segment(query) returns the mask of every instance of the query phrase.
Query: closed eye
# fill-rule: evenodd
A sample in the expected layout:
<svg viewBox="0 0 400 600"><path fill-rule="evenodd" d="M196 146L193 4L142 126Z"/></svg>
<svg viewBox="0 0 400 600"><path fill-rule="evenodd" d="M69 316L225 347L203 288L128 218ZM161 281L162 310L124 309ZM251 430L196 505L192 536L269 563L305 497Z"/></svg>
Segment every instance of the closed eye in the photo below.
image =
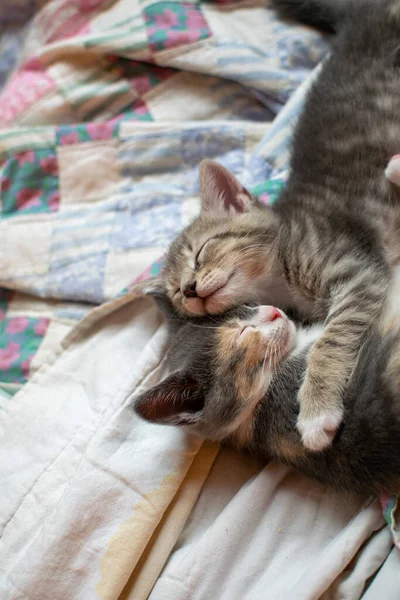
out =
<svg viewBox="0 0 400 600"><path fill-rule="evenodd" d="M240 331L239 334L239 339L245 334L251 331L256 329L254 325L244 325Z"/></svg>
<svg viewBox="0 0 400 600"><path fill-rule="evenodd" d="M194 264L196 269L200 268L201 264L201 258L200 256L203 251L203 250L208 242L213 238L209 238L211 239L206 240L201 247L197 253L194 260Z"/></svg>

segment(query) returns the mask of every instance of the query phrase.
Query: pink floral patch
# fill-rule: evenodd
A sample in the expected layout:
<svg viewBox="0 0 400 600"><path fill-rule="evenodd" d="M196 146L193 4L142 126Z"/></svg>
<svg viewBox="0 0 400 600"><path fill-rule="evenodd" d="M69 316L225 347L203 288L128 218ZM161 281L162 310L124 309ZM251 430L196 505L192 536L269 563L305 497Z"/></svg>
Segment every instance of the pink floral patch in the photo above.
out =
<svg viewBox="0 0 400 600"><path fill-rule="evenodd" d="M26 151L19 153L14 154L14 158L18 163L20 167L26 164L27 163L34 163L35 159L35 155L33 151L29 150L30 151Z"/></svg>
<svg viewBox="0 0 400 600"><path fill-rule="evenodd" d="M149 113L148 107L147 107L146 103L141 100L138 100L133 106L133 110L134 110L136 115L140 117L145 115Z"/></svg>
<svg viewBox="0 0 400 600"><path fill-rule="evenodd" d="M25 209L23 210L29 209L35 207L40 207L41 205L40 199L41 191L38 189L34 189L24 188L17 193L17 206L18 210Z"/></svg>
<svg viewBox="0 0 400 600"><path fill-rule="evenodd" d="M0 321L2 321L6 318L6 314L1 308L0 310Z"/></svg>
<svg viewBox="0 0 400 600"><path fill-rule="evenodd" d="M101 123L89 123L85 126L89 135L92 140L107 140L112 138L113 136L114 127L112 123L108 122Z"/></svg>
<svg viewBox="0 0 400 600"><path fill-rule="evenodd" d="M195 31L171 31L167 32L167 38L164 43L164 48L173 48L178 46L196 42L200 40L203 37L199 31Z"/></svg>
<svg viewBox="0 0 400 600"><path fill-rule="evenodd" d="M154 19L157 26L163 28L167 28L177 26L179 22L178 15L169 9L167 9L161 14L156 14Z"/></svg>
<svg viewBox="0 0 400 600"><path fill-rule="evenodd" d="M22 361L20 366L21 366L22 371L25 378L28 379L30 374L30 368L33 358L33 356L30 357L24 361Z"/></svg>
<svg viewBox="0 0 400 600"><path fill-rule="evenodd" d="M51 156L40 159L40 166L44 174L46 174L56 176L58 175L58 164L57 160L55 156Z"/></svg>
<svg viewBox="0 0 400 600"><path fill-rule="evenodd" d="M189 29L201 29L207 27L207 23L202 13L196 8L191 8L186 11L187 20L186 24Z"/></svg>
<svg viewBox="0 0 400 600"><path fill-rule="evenodd" d="M71 132L63 135L60 140L61 144L74 144L79 142L79 136L77 132L73 131Z"/></svg>
<svg viewBox="0 0 400 600"><path fill-rule="evenodd" d="M263 192L265 193L260 194L259 199L259 201L265 204L269 204L270 202L270 197L268 193L267 192Z"/></svg>
<svg viewBox="0 0 400 600"><path fill-rule="evenodd" d="M146 93L151 89L152 85L151 86L151 81L148 75L140 75L142 76L137 76L132 83L134 88L140 96Z"/></svg>
<svg viewBox="0 0 400 600"><path fill-rule="evenodd" d="M43 63L39 59L35 57L31 57L26 60L21 69L21 70L30 71L44 71L45 67Z"/></svg>
<svg viewBox="0 0 400 600"><path fill-rule="evenodd" d="M60 193L58 192L54 192L48 199L48 205L50 209L51 212L55 212L59 209L60 201Z"/></svg>
<svg viewBox="0 0 400 600"><path fill-rule="evenodd" d="M4 314L4 318L1 322L1 335L0 339L2 343L0 347L0 381L11 383L24 383L28 378L30 374L30 365L38 350L43 341L50 322L48 318L31 318L23 316L17 317L8 317ZM0 294L0 301L2 301L2 312L7 313L7 308L12 294L3 289L3 298Z"/></svg>
<svg viewBox="0 0 400 600"><path fill-rule="evenodd" d="M20 344L14 342L10 342L5 349L0 349L0 370L6 370L10 369L11 365L19 360L20 354Z"/></svg>
<svg viewBox="0 0 400 600"><path fill-rule="evenodd" d="M48 328L50 320L45 318L39 318L34 328L35 333L41 336L44 336Z"/></svg>
<svg viewBox="0 0 400 600"><path fill-rule="evenodd" d="M80 10L85 11L91 11L100 7L104 4L110 0L79 0L79 6Z"/></svg>
<svg viewBox="0 0 400 600"><path fill-rule="evenodd" d="M161 1L151 5L144 9L144 14L150 46L153 51L159 51L167 48L171 48L192 43L212 36L212 32L204 15L203 14L199 5L194 5L188 2L177 2L171 1L167 2Z"/></svg>
<svg viewBox="0 0 400 600"><path fill-rule="evenodd" d="M2 192L6 192L10 189L12 182L10 178L4 177L1 180L1 190Z"/></svg>
<svg viewBox="0 0 400 600"><path fill-rule="evenodd" d="M7 123L12 121L29 107L37 103L38 100L49 93L55 87L55 83L49 75L43 71L27 69L23 67L15 73L8 82L0 97L0 121Z"/></svg>
<svg viewBox="0 0 400 600"><path fill-rule="evenodd" d="M7 324L6 331L7 333L12 334L20 333L26 330L29 324L29 320L27 318L23 317L14 317L16 318L11 318L9 319Z"/></svg>

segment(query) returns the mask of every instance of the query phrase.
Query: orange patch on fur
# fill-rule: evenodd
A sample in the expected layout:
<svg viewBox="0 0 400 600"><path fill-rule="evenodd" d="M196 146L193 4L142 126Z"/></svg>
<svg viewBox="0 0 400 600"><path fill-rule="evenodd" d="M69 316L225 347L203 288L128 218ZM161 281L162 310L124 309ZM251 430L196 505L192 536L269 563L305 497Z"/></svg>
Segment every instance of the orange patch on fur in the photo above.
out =
<svg viewBox="0 0 400 600"><path fill-rule="evenodd" d="M222 327L218 333L218 353L223 365L230 362L235 352L241 353L241 359L234 371L232 372L232 376L239 398L253 398L255 391L262 397L262 389L259 378L254 379L254 369L260 362L264 358L265 350L261 342L261 335L257 330L249 331L239 342L240 330L240 326L229 326ZM259 373L260 379L264 376L261 368Z"/></svg>
<svg viewBox="0 0 400 600"><path fill-rule="evenodd" d="M274 449L279 457L288 461L292 463L298 460L307 456L307 453L299 441L297 444L295 441L283 436L276 440L276 444Z"/></svg>

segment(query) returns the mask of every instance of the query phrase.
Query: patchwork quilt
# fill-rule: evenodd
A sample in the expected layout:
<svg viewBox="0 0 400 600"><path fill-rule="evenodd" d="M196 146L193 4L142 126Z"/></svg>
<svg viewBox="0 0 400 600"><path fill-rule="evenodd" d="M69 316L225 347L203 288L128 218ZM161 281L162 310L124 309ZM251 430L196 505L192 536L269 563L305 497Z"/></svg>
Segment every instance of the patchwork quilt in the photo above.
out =
<svg viewBox="0 0 400 600"><path fill-rule="evenodd" d="M198 164L204 157L215 158L230 168L266 202L279 191L288 155L287 139L292 115L287 113L275 136L269 124L324 55L328 45L316 32L281 24L264 3L134 2L123 0L55 0L44 4L27 29L19 68L12 74L0 97L0 274L1 288L0 383L12 393L44 362L53 345L94 305L110 300L160 257L169 241L198 208ZM24 3L25 16L33 12L35 2ZM264 148L270 137L275 139L267 157ZM13 15L2 9L2 18Z"/></svg>
<svg viewBox="0 0 400 600"><path fill-rule="evenodd" d="M63 340L94 307L121 297L132 289L132 285L159 272L167 244L199 209L198 165L203 158L214 158L227 167L262 201L271 203L285 184L293 127L308 88L329 46L325 39L310 29L282 23L268 7L268 0L219 1L201 0L21 0L12 3L13 12L0 7L0 21L8 26L0 41L0 48L9 48L0 61L0 86L6 82L0 96L0 404L6 408L15 393L59 352ZM394 527L395 500L384 499L387 520Z"/></svg>

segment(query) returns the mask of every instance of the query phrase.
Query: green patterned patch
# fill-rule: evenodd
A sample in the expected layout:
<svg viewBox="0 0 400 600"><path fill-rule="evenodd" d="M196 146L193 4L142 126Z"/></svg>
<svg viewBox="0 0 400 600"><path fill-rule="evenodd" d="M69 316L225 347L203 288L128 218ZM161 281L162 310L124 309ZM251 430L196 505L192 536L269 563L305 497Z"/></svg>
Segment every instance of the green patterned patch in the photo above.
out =
<svg viewBox="0 0 400 600"><path fill-rule="evenodd" d="M261 202L265 204L273 204L279 196L284 187L286 182L282 179L276 179L272 180L269 180L264 183L257 186L251 189L252 195L256 197Z"/></svg>
<svg viewBox="0 0 400 600"><path fill-rule="evenodd" d="M5 317L0 323L0 381L4 383L25 383L28 377L29 373L30 364L40 345L47 330L49 323L49 319L43 318L33 318L21 317L9 318Z"/></svg>
<svg viewBox="0 0 400 600"><path fill-rule="evenodd" d="M145 8L144 14L150 46L153 51L157 51L197 42L197 41L211 37L212 33L204 16L199 6L195 4L175 2L160 2Z"/></svg>
<svg viewBox="0 0 400 600"><path fill-rule="evenodd" d="M13 154L6 161L3 168L1 180L2 216L14 216L17 211L19 215L53 211L57 210L59 205L59 186L57 157L53 148L29 150Z"/></svg>

